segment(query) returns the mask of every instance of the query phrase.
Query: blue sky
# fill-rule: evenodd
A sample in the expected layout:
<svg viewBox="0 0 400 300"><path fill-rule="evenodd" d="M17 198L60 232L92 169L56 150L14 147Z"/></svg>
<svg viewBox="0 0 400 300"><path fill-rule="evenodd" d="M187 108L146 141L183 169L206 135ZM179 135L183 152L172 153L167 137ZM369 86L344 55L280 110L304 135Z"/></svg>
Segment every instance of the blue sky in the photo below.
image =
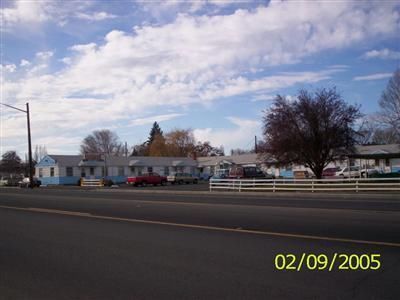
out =
<svg viewBox="0 0 400 300"><path fill-rule="evenodd" d="M77 154L82 139L94 129L108 128L114 131L130 145L145 141L152 123L157 120L164 131L176 128L192 128L197 139L201 141L209 140L215 146L223 145L227 151L235 147L251 148L255 134L261 137L262 111L269 108L276 93L294 97L300 88L312 89L336 86L347 102L360 104L364 113L373 113L378 110L378 100L392 73L400 65L400 6L398 1L209 1L38 1L1 1L1 102L21 107L29 100L32 113L32 144L46 145L49 153L62 154ZM27 151L26 120L23 114L1 106L1 154L15 148L21 156Z"/></svg>

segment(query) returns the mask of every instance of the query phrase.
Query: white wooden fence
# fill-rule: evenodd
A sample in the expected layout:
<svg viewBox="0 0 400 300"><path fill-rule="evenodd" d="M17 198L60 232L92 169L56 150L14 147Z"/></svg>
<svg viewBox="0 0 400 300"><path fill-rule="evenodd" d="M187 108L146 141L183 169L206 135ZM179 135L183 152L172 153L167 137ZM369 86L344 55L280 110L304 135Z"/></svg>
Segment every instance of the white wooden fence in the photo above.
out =
<svg viewBox="0 0 400 300"><path fill-rule="evenodd" d="M309 192L326 191L352 191L356 192L363 191L400 191L400 178L349 178L341 179L336 178L334 179L210 179L209 186L210 191L220 190L247 191L270 191L274 192L279 191L305 191Z"/></svg>
<svg viewBox="0 0 400 300"><path fill-rule="evenodd" d="M104 186L103 180L101 179L90 179L82 178L81 181L81 186L86 187L93 187Z"/></svg>

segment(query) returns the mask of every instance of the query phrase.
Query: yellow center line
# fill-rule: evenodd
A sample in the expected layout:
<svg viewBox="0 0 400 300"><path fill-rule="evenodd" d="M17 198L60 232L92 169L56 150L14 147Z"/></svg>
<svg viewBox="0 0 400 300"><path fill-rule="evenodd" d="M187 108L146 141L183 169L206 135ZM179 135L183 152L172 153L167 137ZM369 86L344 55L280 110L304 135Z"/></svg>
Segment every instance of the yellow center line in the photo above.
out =
<svg viewBox="0 0 400 300"><path fill-rule="evenodd" d="M0 205L0 208L5 209L34 212L43 213L57 214L80 217L105 220L120 221L124 222L170 226L184 228L201 229L226 232L243 233L260 235L271 236L305 239L328 241L373 245L381 246L400 247L400 243L383 242L377 241L359 240L343 238L337 238L329 237L287 233L263 231L234 228L230 228L211 226L169 222L126 218L105 216L95 215L87 213L59 210L53 209L31 208L25 208Z"/></svg>

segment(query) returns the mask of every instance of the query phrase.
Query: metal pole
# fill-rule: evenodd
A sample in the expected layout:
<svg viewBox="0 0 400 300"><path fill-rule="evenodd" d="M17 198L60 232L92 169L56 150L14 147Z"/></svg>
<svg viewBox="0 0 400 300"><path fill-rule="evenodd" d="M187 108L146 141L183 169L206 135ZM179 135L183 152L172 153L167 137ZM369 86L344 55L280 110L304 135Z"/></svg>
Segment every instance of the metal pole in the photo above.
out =
<svg viewBox="0 0 400 300"><path fill-rule="evenodd" d="M33 178L33 170L32 153L31 138L30 119L29 103L26 103L27 122L28 136L28 140L29 166L29 177L30 181L29 185L31 189L32 188L34 187Z"/></svg>

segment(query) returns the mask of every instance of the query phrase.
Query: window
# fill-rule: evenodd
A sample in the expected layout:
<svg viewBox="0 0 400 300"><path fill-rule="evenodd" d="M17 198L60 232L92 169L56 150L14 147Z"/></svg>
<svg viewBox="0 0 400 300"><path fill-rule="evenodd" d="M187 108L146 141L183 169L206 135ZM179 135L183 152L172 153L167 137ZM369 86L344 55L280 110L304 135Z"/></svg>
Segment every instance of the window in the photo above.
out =
<svg viewBox="0 0 400 300"><path fill-rule="evenodd" d="M102 167L101 169L101 173L102 175L100 176L104 177L105 175L105 167Z"/></svg>
<svg viewBox="0 0 400 300"><path fill-rule="evenodd" d="M94 167L90 167L90 175L93 176L94 174Z"/></svg>
<svg viewBox="0 0 400 300"><path fill-rule="evenodd" d="M375 159L375 166L379 166L379 159Z"/></svg>
<svg viewBox="0 0 400 300"><path fill-rule="evenodd" d="M66 167L66 176L73 176L73 168L71 167Z"/></svg>
<svg viewBox="0 0 400 300"><path fill-rule="evenodd" d="M152 173L153 171L153 167L147 167L147 169L148 173Z"/></svg>
<svg viewBox="0 0 400 300"><path fill-rule="evenodd" d="M43 169L41 168L40 167L38 173L39 171L39 177L43 177Z"/></svg>
<svg viewBox="0 0 400 300"><path fill-rule="evenodd" d="M167 176L169 175L169 167L167 166L168 167L164 167L164 175Z"/></svg>
<svg viewBox="0 0 400 300"><path fill-rule="evenodd" d="M84 177L82 178L86 177L86 175L85 168L82 168L81 171L81 177Z"/></svg>
<svg viewBox="0 0 400 300"><path fill-rule="evenodd" d="M54 167L51 167L50 170L50 177L54 177Z"/></svg>
<svg viewBox="0 0 400 300"><path fill-rule="evenodd" d="M385 166L388 167L390 166L390 159L386 158L385 161Z"/></svg>
<svg viewBox="0 0 400 300"><path fill-rule="evenodd" d="M135 167L133 166L131 166L130 169L131 174L134 174L135 172Z"/></svg>
<svg viewBox="0 0 400 300"><path fill-rule="evenodd" d="M142 169L144 168L141 167L138 167L137 170L138 177L139 176L143 175L142 174Z"/></svg>
<svg viewBox="0 0 400 300"><path fill-rule="evenodd" d="M118 176L124 176L124 167L118 167Z"/></svg>

